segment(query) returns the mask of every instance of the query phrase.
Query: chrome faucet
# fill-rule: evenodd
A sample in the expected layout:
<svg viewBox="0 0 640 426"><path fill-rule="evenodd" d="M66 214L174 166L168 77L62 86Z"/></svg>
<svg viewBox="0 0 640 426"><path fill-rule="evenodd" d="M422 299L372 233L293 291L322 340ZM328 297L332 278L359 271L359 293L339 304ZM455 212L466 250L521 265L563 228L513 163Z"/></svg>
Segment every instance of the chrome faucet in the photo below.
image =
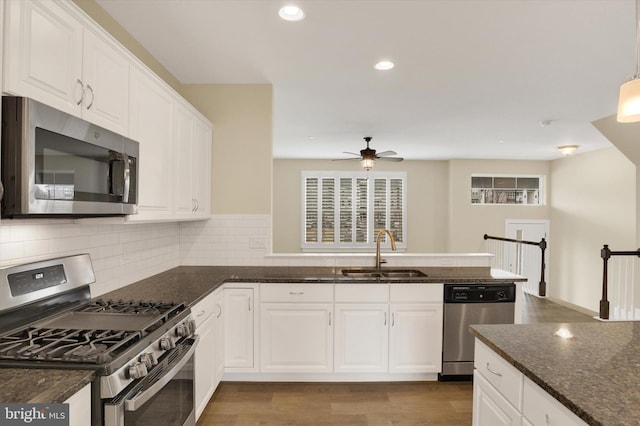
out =
<svg viewBox="0 0 640 426"><path fill-rule="evenodd" d="M380 248L380 239L382 234L385 233L389 236L392 250L396 251L396 246L394 238L390 231L386 229L381 229L378 233L376 237L376 269L380 269L382 263L386 263L387 260L381 259Z"/></svg>

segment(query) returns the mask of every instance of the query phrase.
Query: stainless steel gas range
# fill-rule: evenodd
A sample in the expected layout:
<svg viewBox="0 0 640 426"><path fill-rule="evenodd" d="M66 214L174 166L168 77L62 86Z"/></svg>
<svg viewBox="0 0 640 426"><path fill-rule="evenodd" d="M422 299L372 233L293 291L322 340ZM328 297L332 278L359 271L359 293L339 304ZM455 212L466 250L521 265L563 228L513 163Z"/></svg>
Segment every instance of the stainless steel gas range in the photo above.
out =
<svg viewBox="0 0 640 426"><path fill-rule="evenodd" d="M89 256L85 254L55 259L7 268L0 270L0 367L16 367L90 369L96 371L96 378L92 383L92 426L127 426L150 425L183 426L195 424L194 396L194 353L198 338L189 307L185 303L134 301L91 300L89 284L96 281Z"/></svg>

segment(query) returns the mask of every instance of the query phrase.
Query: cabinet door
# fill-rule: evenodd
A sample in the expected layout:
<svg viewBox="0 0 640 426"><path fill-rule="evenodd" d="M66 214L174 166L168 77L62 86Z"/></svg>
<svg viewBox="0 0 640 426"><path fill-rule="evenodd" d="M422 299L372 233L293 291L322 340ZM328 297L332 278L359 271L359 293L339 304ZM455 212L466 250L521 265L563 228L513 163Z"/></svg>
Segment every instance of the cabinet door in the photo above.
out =
<svg viewBox="0 0 640 426"><path fill-rule="evenodd" d="M193 181L199 179L193 163L194 153L194 121L193 114L185 107L178 103L175 112L174 160L175 172L174 187L175 211L177 216L181 218L188 218L193 214L195 207L194 199L192 193Z"/></svg>
<svg viewBox="0 0 640 426"><path fill-rule="evenodd" d="M388 368L388 304L335 304L335 372L386 372Z"/></svg>
<svg viewBox="0 0 640 426"><path fill-rule="evenodd" d="M260 327L261 355L261 372L285 372L306 373L331 372L333 364L332 314L333 304L261 303Z"/></svg>
<svg viewBox="0 0 640 426"><path fill-rule="evenodd" d="M58 3L53 1L22 0L6 2L5 30L4 73L3 91L15 95L29 97L79 117L83 93L81 77L82 70L83 26Z"/></svg>
<svg viewBox="0 0 640 426"><path fill-rule="evenodd" d="M393 373L437 373L441 371L442 333L442 304L407 304L400 303L391 305L391 314L389 371Z"/></svg>
<svg viewBox="0 0 640 426"><path fill-rule="evenodd" d="M193 172L195 177L192 181L192 195L195 206L194 213L197 218L209 218L211 210L211 168L212 130L209 124L197 119L194 123L193 154Z"/></svg>
<svg viewBox="0 0 640 426"><path fill-rule="evenodd" d="M215 339L215 316L210 316L206 321L197 328L196 333L201 336L195 351L195 359L194 357L196 375L195 380L195 397L196 419L201 415L215 389L214 343Z"/></svg>
<svg viewBox="0 0 640 426"><path fill-rule="evenodd" d="M90 30L85 30L84 35L83 74L83 80L85 84L85 95L82 104L82 117L91 122L123 135L129 135L129 61L126 55L115 46L97 35Z"/></svg>
<svg viewBox="0 0 640 426"><path fill-rule="evenodd" d="M218 386L224 374L225 362L225 322L224 299L224 290L219 290L215 296L214 327L214 354L213 358L214 364L214 390Z"/></svg>
<svg viewBox="0 0 640 426"><path fill-rule="evenodd" d="M69 404L69 419L68 426L85 426L91 424L91 384L87 384L63 403Z"/></svg>
<svg viewBox="0 0 640 426"><path fill-rule="evenodd" d="M225 333L225 368L254 368L254 290L251 288L229 288L224 290L225 319L224 323Z"/></svg>
<svg viewBox="0 0 640 426"><path fill-rule="evenodd" d="M139 214L127 216L127 220L136 221L167 219L172 217L172 192L174 175L173 170L173 146L172 142L173 132L174 104L172 94L151 75L141 69L132 68L130 115L132 138L140 142L139 181Z"/></svg>
<svg viewBox="0 0 640 426"><path fill-rule="evenodd" d="M514 407L487 382L477 371L474 375L473 392L473 399L472 422L472 426L520 426L522 417L518 410Z"/></svg>

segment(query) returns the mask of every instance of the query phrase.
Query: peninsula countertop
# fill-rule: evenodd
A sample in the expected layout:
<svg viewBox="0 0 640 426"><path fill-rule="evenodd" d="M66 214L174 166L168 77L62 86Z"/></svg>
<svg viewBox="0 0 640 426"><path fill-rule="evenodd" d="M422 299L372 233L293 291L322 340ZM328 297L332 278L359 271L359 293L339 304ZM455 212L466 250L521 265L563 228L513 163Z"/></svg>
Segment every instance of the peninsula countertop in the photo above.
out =
<svg viewBox="0 0 640 426"><path fill-rule="evenodd" d="M640 425L640 322L589 323L560 323L501 325L473 325L470 330L474 335L588 424L593 425ZM562 338L553 334L561 328L567 329L574 337Z"/></svg>

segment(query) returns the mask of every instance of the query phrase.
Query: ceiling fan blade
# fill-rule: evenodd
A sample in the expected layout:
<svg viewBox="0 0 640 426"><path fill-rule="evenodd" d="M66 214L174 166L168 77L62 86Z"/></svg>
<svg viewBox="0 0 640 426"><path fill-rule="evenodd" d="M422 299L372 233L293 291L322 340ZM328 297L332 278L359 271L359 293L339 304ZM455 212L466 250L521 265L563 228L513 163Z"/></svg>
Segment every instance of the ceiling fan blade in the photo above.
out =
<svg viewBox="0 0 640 426"><path fill-rule="evenodd" d="M358 158L345 158L333 159L330 161L344 161L346 160L351 161L356 160L360 160L360 157L356 157Z"/></svg>
<svg viewBox="0 0 640 426"><path fill-rule="evenodd" d="M385 161L399 162L404 160L404 158L400 157L381 157L376 159L380 160Z"/></svg>
<svg viewBox="0 0 640 426"><path fill-rule="evenodd" d="M348 154L353 155L359 157L360 157L360 154L351 152L343 152L344 154Z"/></svg>
<svg viewBox="0 0 640 426"><path fill-rule="evenodd" d="M389 151L385 151L375 154L379 157L382 157L396 155L398 154L394 151L388 150Z"/></svg>

